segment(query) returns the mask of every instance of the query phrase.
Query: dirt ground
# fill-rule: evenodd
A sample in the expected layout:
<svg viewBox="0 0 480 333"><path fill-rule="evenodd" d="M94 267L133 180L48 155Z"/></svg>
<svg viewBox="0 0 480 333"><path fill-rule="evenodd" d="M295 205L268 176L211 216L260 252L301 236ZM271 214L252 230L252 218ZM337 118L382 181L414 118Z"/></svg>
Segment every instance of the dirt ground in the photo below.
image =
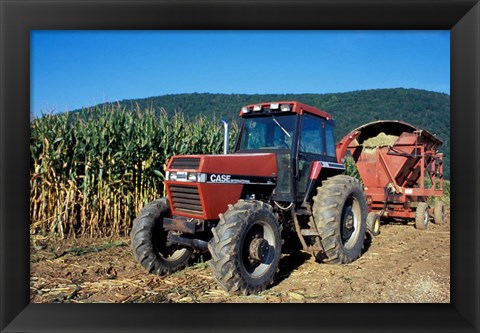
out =
<svg viewBox="0 0 480 333"><path fill-rule="evenodd" d="M37 236L31 239L31 273L30 286L32 303L90 303L105 302L121 303L130 302L145 303L162 302L181 303L215 303L219 302L240 303L291 303L296 302L351 303L450 303L450 211L447 207L444 225L430 224L429 230L424 231L415 229L412 224L393 223L382 225L381 234L366 243L366 250L362 257L349 265L332 265L316 263L308 254L301 253L294 256L285 255L280 262L280 271L273 286L260 294L247 296L231 296L217 287L207 259L172 275L161 277L147 274L132 257L129 238L87 240L83 239L54 241Z"/></svg>

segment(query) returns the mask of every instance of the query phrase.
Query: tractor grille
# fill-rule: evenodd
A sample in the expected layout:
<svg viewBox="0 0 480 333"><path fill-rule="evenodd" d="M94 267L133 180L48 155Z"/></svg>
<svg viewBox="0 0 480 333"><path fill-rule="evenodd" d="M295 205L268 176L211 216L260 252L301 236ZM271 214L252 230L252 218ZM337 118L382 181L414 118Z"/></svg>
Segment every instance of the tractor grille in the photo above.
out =
<svg viewBox="0 0 480 333"><path fill-rule="evenodd" d="M203 215L203 211L200 198L199 192L197 187L183 186L175 185L171 185L170 190L171 200L175 211L198 215Z"/></svg>
<svg viewBox="0 0 480 333"><path fill-rule="evenodd" d="M199 166L200 162L200 158L175 158L172 163L171 167L169 168L174 169L192 169L197 170Z"/></svg>

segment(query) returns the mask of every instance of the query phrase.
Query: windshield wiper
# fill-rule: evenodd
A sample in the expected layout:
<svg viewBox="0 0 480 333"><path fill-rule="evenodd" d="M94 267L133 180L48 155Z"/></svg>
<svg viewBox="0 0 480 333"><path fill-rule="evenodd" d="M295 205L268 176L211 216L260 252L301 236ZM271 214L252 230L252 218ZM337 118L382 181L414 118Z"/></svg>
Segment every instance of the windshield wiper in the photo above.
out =
<svg viewBox="0 0 480 333"><path fill-rule="evenodd" d="M272 117L273 121L277 124L286 135L290 138L291 136L287 131L276 119L274 115L272 115Z"/></svg>

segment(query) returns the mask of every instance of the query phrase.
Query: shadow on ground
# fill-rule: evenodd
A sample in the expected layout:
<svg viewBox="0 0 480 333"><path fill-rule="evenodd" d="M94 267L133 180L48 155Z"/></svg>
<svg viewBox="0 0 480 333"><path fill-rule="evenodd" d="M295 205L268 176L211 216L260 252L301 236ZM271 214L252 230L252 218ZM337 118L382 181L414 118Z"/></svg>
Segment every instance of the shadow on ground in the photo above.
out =
<svg viewBox="0 0 480 333"><path fill-rule="evenodd" d="M292 272L299 268L303 264L307 261L311 259L311 255L300 251L293 254L286 255L280 260L279 265L279 271L276 276L272 287L277 285L290 276Z"/></svg>

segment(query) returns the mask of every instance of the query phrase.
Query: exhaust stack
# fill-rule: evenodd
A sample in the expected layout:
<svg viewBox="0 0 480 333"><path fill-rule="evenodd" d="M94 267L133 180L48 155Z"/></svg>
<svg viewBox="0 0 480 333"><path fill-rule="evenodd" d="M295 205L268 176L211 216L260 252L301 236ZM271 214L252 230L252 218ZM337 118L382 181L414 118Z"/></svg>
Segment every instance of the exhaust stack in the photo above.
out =
<svg viewBox="0 0 480 333"><path fill-rule="evenodd" d="M227 121L226 120L222 118L221 120L224 126L224 145L223 154L228 154L229 144L229 125Z"/></svg>

